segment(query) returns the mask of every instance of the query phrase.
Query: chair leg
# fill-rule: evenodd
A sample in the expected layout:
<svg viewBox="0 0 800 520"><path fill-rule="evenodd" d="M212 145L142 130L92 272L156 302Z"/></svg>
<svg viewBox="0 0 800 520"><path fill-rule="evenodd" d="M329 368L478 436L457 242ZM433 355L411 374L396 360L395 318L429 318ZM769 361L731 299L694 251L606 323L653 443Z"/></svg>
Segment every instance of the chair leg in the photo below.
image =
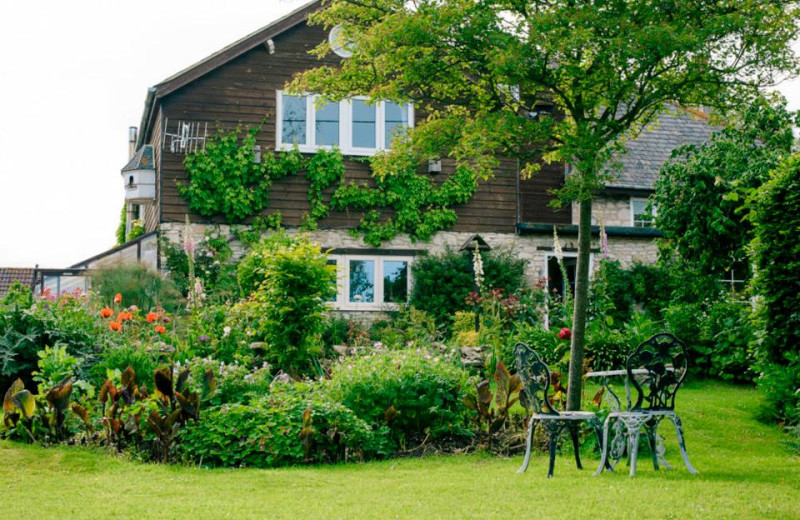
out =
<svg viewBox="0 0 800 520"><path fill-rule="evenodd" d="M611 416L608 416L604 422L603 429L603 436L601 446L601 460L600 464L598 468L594 474L596 476L602 473L604 469L608 469L613 471L613 467L611 467L607 460L608 459L609 441L609 431Z"/></svg>
<svg viewBox="0 0 800 520"><path fill-rule="evenodd" d="M578 433L578 424L574 421L569 427L572 440L575 458L577 469L581 470L583 469L580 458L580 447Z"/></svg>
<svg viewBox="0 0 800 520"><path fill-rule="evenodd" d="M657 449L656 431L657 425L657 421L655 424L647 423L645 427L654 468L656 470L660 470L659 465Z"/></svg>
<svg viewBox="0 0 800 520"><path fill-rule="evenodd" d="M552 478L554 472L555 458L556 460L558 442L563 425L559 421L553 420L555 421L548 421L545 425L548 434L549 456L549 465L547 478Z"/></svg>
<svg viewBox="0 0 800 520"><path fill-rule="evenodd" d="M630 469L629 476L635 476L637 460L638 451L639 431L639 427L631 428L629 425L629 442L630 464Z"/></svg>
<svg viewBox="0 0 800 520"><path fill-rule="evenodd" d="M526 451L523 463L517 473L522 473L526 471L529 465L530 460L531 456L533 435L537 424L533 417L531 417L528 427L528 432L526 444Z"/></svg>
<svg viewBox="0 0 800 520"><path fill-rule="evenodd" d="M691 465L685 445L682 423L679 417L673 412L666 416L669 418L675 427L677 435L680 451L685 465L688 471L692 474L698 474L699 472Z"/></svg>

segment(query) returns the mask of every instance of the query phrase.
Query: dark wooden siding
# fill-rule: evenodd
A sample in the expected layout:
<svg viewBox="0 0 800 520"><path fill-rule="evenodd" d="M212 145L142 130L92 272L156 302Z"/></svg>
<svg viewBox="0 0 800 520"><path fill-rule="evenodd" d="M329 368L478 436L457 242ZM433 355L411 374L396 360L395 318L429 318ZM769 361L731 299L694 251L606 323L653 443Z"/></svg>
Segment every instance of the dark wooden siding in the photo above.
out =
<svg viewBox="0 0 800 520"><path fill-rule="evenodd" d="M156 169L156 198L153 204L144 206L144 220L146 232L151 232L157 229L159 222L161 192L160 185L160 164L162 152L160 145L162 137L162 114L159 109L155 119L152 139L154 155L154 162Z"/></svg>
<svg viewBox="0 0 800 520"><path fill-rule="evenodd" d="M319 61L307 52L327 37L323 29L302 24L275 37L275 54L270 55L264 45L257 47L164 98L162 102L162 111L156 124L162 127L164 118L171 122L186 121L208 123L210 134L218 128L226 130L264 124L258 141L265 153L275 149L275 126L276 90L282 89L295 73L326 63L336 64L334 58ZM517 219L517 161L503 160L493 179L481 183L478 192L468 204L456 208L460 219L453 230L483 232L514 232ZM188 211L187 204L178 194L177 183L186 181L182 155L164 151L159 158L161 222L183 222ZM263 213L281 212L284 225L299 226L308 210L307 180L301 175L276 182L272 187L270 207ZM318 223L320 228L351 228L358 224L362 212L342 212L333 214ZM369 170L364 164L347 161L346 181L370 182ZM434 177L436 183L446 179L453 170L453 163L444 161L443 173ZM193 222L224 223L222 218L206 218L191 214ZM159 147L161 128L154 129L152 142Z"/></svg>
<svg viewBox="0 0 800 520"><path fill-rule="evenodd" d="M563 163L542 164L541 169L528 178L520 180L520 204L521 208L520 221L530 223L571 224L571 208L567 207L556 210L548 205L553 198L551 192L563 186L565 167Z"/></svg>

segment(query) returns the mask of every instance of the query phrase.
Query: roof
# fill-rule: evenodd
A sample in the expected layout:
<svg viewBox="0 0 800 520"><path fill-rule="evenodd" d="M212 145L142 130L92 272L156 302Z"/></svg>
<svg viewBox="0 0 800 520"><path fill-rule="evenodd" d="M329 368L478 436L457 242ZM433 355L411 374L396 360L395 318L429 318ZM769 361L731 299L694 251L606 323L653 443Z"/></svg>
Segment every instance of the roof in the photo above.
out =
<svg viewBox="0 0 800 520"><path fill-rule="evenodd" d="M281 18L244 37L185 69L167 78L148 90L148 94L145 104L145 108L140 126L141 130L136 144L139 148L146 140L150 131L151 120L154 115L153 110L157 100L177 90L260 45L265 43L272 38L304 22L308 19L309 14L321 7L321 0L313 0L308 2Z"/></svg>
<svg viewBox="0 0 800 520"><path fill-rule="evenodd" d="M146 169L154 170L155 166L153 158L153 147L150 145L144 145L137 151L128 163L122 168L121 172L123 173L134 170L148 170Z"/></svg>
<svg viewBox="0 0 800 520"><path fill-rule="evenodd" d="M0 296L5 295L13 284L18 281L27 287L33 287L35 272L35 268L0 268Z"/></svg>
<svg viewBox="0 0 800 520"><path fill-rule="evenodd" d="M717 128L708 122L708 115L688 109L674 109L660 115L655 123L647 128L636 138L626 144L627 153L621 159L621 166L616 179L605 186L612 188L618 188L642 190L653 190L660 169L667 161L675 149L687 144L700 145L708 141Z"/></svg>

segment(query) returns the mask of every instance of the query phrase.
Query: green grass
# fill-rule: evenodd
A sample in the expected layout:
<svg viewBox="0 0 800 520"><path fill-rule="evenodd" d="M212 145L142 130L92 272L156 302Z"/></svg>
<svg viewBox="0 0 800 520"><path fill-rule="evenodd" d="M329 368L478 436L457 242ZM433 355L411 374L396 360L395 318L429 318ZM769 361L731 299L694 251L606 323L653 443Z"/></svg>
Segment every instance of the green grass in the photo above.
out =
<svg viewBox="0 0 800 520"><path fill-rule="evenodd" d="M677 406L685 425L690 456L700 475L692 476L683 468L673 435L667 436L667 457L676 470L654 472L647 456L641 457L636 478L630 479L624 470L591 477L598 461L587 457L584 472L577 471L570 455L559 456L554 479L546 479L546 458L539 453L526 474L515 474L522 457L508 459L477 455L395 460L367 464L261 470L208 470L140 464L112 456L102 451L77 448L43 448L0 441L0 518L16 519L210 519L313 519L322 518L351 519L576 519L800 519L800 460L780 446L781 432L752 419L759 403L754 390L713 383L698 383L681 391Z"/></svg>

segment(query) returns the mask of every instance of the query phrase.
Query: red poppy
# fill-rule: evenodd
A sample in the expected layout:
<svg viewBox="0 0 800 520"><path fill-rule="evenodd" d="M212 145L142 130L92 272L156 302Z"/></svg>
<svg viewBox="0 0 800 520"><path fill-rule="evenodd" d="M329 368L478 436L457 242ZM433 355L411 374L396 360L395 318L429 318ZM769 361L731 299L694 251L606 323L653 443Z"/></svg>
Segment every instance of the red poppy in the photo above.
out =
<svg viewBox="0 0 800 520"><path fill-rule="evenodd" d="M158 314L154 312L151 312L146 315L146 320L150 323L152 323L158 319Z"/></svg>
<svg viewBox="0 0 800 520"><path fill-rule="evenodd" d="M115 321L111 321L109 324L109 328L113 331L120 332L122 327L121 322Z"/></svg>
<svg viewBox="0 0 800 520"><path fill-rule="evenodd" d="M112 316L113 312L111 308L106 307L106 308L101 309L100 314L100 315L103 319L108 318Z"/></svg>
<svg viewBox="0 0 800 520"><path fill-rule="evenodd" d="M156 325L154 329L156 333L160 334L164 334L166 331L165 327L162 325Z"/></svg>
<svg viewBox="0 0 800 520"><path fill-rule="evenodd" d="M113 300L115 304L120 304L122 301L122 297L121 293L117 293L114 297L114 300Z"/></svg>
<svg viewBox="0 0 800 520"><path fill-rule="evenodd" d="M562 339L566 340L571 339L571 332L569 328L563 328L559 331L558 336L561 340Z"/></svg>

